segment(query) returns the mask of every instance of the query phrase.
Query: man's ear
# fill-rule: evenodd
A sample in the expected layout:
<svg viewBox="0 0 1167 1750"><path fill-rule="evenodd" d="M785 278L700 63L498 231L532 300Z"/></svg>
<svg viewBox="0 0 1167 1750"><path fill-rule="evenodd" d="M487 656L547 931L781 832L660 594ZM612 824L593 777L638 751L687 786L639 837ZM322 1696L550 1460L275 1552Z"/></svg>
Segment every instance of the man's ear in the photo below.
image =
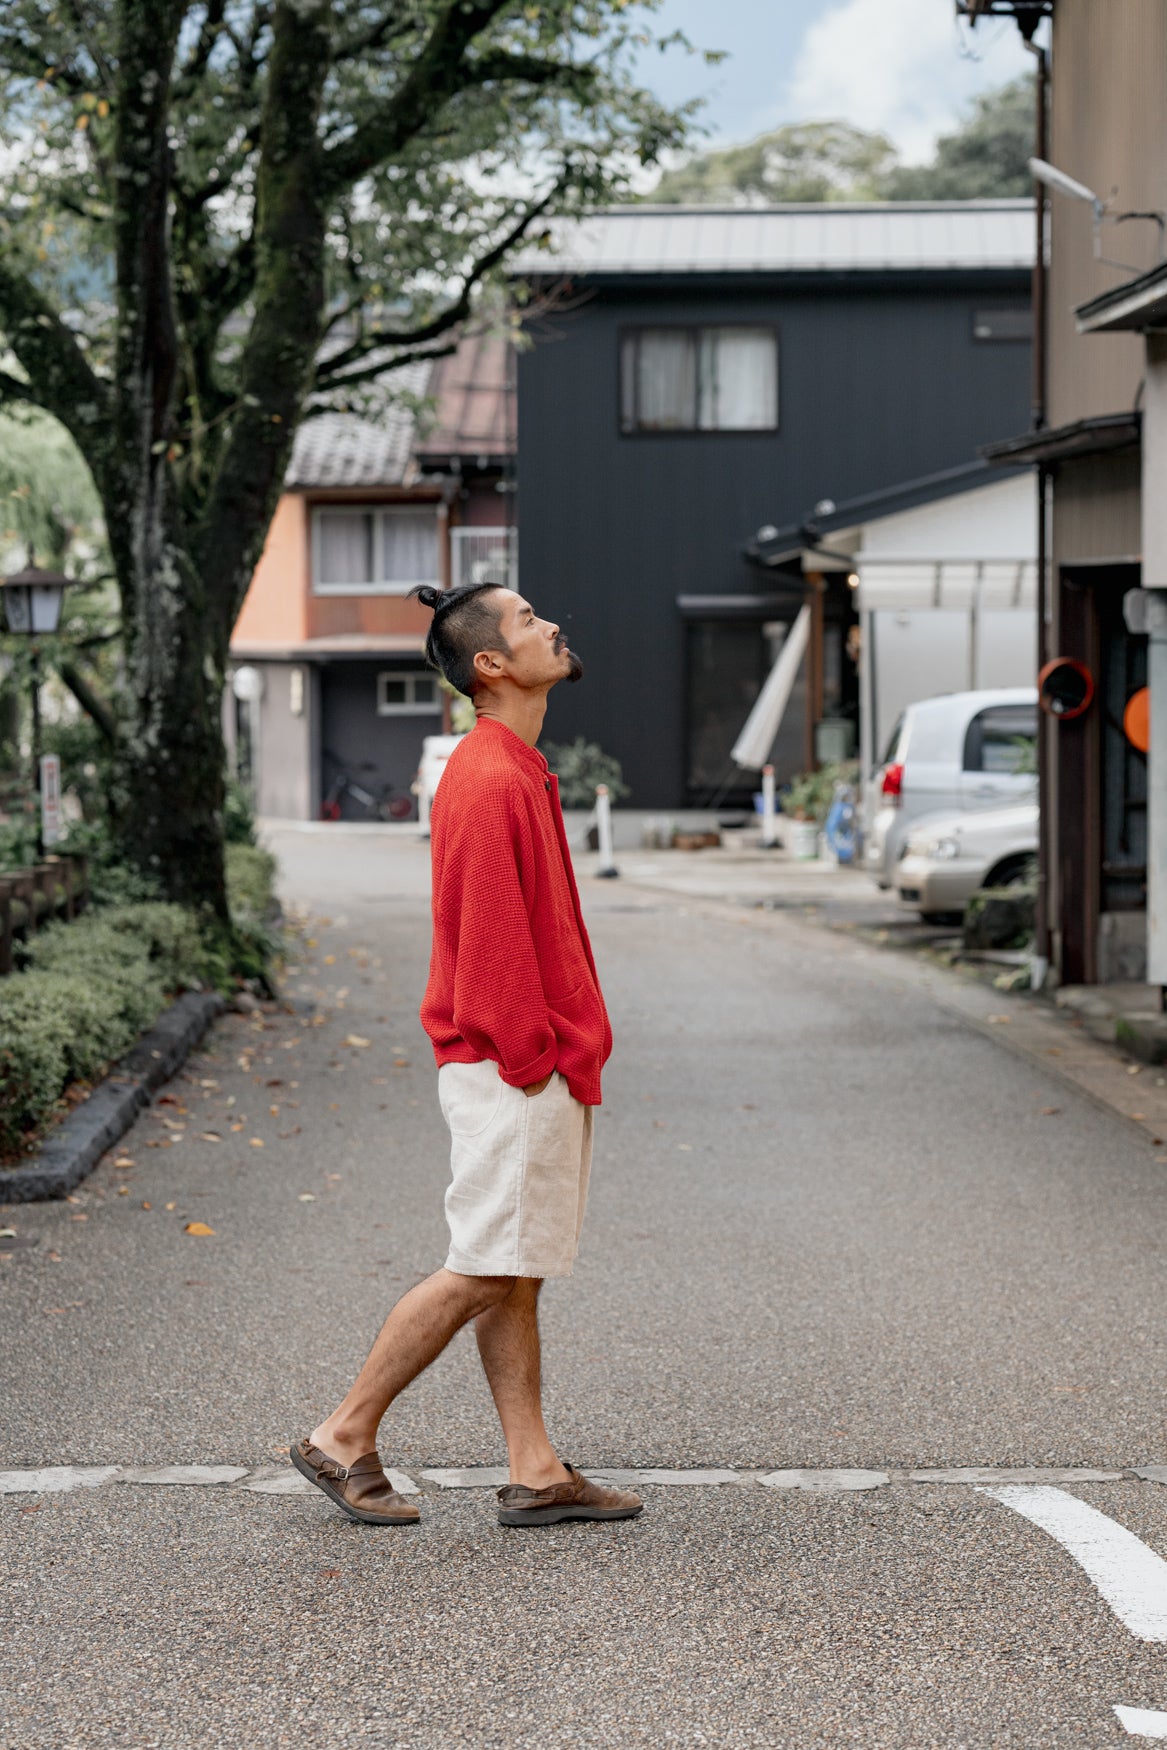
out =
<svg viewBox="0 0 1167 1750"><path fill-rule="evenodd" d="M474 668L477 675L487 682L494 680L500 677L503 671L503 665L499 653L492 651L480 651L475 654L474 661Z"/></svg>

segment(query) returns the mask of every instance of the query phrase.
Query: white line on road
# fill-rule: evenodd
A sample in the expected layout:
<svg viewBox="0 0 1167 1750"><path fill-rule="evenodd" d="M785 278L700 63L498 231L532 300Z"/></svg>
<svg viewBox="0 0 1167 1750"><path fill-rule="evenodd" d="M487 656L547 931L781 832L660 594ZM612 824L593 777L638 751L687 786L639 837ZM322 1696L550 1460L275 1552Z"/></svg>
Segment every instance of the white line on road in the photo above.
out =
<svg viewBox="0 0 1167 1750"><path fill-rule="evenodd" d="M1025 1517L1055 1538L1076 1561L1114 1612L1137 1638L1144 1641L1167 1642L1167 1563L1127 1529L1096 1508L1061 1489L1045 1486L1006 1486L979 1490Z"/></svg>
<svg viewBox="0 0 1167 1750"><path fill-rule="evenodd" d="M1114 1709L1120 1723L1129 1734L1155 1739L1167 1739L1167 1712L1116 1705Z"/></svg>

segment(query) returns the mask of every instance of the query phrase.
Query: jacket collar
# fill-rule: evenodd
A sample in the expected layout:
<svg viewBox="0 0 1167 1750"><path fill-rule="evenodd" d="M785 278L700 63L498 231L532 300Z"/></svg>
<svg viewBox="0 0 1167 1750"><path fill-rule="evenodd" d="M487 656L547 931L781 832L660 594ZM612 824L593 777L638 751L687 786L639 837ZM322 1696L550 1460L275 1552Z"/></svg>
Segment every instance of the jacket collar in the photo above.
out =
<svg viewBox="0 0 1167 1750"><path fill-rule="evenodd" d="M542 779L547 777L549 769L546 759L536 748L532 748L508 726L496 719L484 717L477 721L471 733L477 735L485 734L506 746L514 760Z"/></svg>

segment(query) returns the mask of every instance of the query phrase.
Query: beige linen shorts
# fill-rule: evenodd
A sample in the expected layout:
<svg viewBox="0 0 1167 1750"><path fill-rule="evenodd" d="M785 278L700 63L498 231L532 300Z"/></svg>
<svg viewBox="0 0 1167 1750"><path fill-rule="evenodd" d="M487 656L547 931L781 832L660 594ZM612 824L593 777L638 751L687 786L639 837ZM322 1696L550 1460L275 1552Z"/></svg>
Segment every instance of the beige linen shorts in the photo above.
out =
<svg viewBox="0 0 1167 1750"><path fill-rule="evenodd" d="M543 1278L571 1276L584 1215L591 1164L594 1109L575 1100L564 1076L556 1071L542 1093L530 1097L503 1081L493 1061L444 1064L438 1072L439 1101L451 1134L451 1182L444 1202L452 1241L445 1268L460 1274Z"/></svg>

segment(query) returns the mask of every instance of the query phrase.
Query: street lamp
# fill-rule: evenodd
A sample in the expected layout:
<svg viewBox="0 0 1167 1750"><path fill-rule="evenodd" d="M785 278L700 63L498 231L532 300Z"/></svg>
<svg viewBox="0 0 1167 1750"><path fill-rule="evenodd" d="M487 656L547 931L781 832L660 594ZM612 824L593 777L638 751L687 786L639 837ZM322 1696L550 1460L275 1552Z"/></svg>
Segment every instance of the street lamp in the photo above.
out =
<svg viewBox="0 0 1167 1750"><path fill-rule="evenodd" d="M64 591L73 581L62 573L38 567L30 546L26 568L0 580L0 596L8 632L35 640L30 647L32 726L32 762L38 802L35 831L38 862L44 855L40 752L40 670L38 637L56 633L59 624Z"/></svg>

